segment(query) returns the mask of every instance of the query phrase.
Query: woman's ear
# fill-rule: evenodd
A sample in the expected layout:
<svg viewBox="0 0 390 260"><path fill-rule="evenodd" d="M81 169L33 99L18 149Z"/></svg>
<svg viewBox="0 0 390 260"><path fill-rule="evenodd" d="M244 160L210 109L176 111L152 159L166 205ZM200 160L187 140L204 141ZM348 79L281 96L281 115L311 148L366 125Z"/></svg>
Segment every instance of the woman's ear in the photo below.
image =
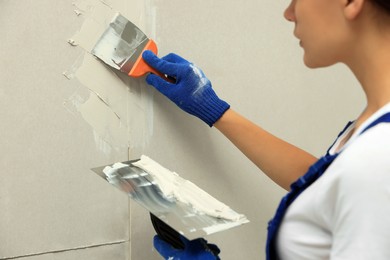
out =
<svg viewBox="0 0 390 260"><path fill-rule="evenodd" d="M352 20L356 18L361 12L365 3L366 0L344 0L344 14L346 18Z"/></svg>

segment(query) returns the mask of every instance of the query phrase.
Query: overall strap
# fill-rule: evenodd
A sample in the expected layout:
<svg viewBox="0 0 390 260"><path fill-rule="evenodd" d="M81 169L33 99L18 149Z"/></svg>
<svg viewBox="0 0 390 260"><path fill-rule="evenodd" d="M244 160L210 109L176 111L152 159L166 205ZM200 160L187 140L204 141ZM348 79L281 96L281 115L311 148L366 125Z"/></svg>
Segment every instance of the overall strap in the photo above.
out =
<svg viewBox="0 0 390 260"><path fill-rule="evenodd" d="M268 232L266 248L266 252L267 260L276 260L278 259L275 242L277 233L284 216L288 208L293 202L302 192L319 178L326 170L329 166L337 157L339 153L332 155L329 154L330 147L327 153L309 168L308 172L291 185L291 190L282 199L278 207L274 217L268 224ZM374 126L380 123L390 123L390 112L383 115L367 126L360 134L361 135ZM339 138L351 124L353 122L349 122L343 130L338 136Z"/></svg>
<svg viewBox="0 0 390 260"><path fill-rule="evenodd" d="M362 134L374 126L380 123L389 123L390 121L390 112L388 113L387 113L383 115L377 119L365 128L360 134L360 135Z"/></svg>

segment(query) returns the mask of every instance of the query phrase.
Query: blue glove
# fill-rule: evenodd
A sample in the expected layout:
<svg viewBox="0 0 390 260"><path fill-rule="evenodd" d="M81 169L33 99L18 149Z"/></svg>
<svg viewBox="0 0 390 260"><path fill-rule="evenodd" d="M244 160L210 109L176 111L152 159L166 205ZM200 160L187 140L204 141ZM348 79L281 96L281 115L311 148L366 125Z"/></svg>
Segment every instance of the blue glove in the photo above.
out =
<svg viewBox="0 0 390 260"><path fill-rule="evenodd" d="M220 251L216 245L212 244L207 244L206 240L202 238L190 241L185 238L181 235L181 239L185 245L185 249L177 249L173 247L168 243L163 240L157 235L154 238L154 246L156 249L164 259L175 260L219 260L218 255Z"/></svg>
<svg viewBox="0 0 390 260"><path fill-rule="evenodd" d="M224 101L218 98L218 97L212 88L211 82L207 79L202 71L198 67L177 55L172 53L160 59L152 51L145 51L142 55L143 59L152 67L171 78L175 78L175 82L170 82L154 74L149 74L146 79L147 83L153 86L159 91L166 96L183 110L201 119L211 127L224 113L230 106Z"/></svg>

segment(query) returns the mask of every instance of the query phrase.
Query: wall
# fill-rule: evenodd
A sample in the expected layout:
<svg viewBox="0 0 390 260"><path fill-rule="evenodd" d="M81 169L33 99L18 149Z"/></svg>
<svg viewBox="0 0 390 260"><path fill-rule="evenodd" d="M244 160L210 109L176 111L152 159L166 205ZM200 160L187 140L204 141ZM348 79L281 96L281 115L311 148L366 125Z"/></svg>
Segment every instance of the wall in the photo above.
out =
<svg viewBox="0 0 390 260"><path fill-rule="evenodd" d="M125 195L112 188L92 173L89 168L138 157L145 154L195 183L251 220L250 224L208 237L209 241L218 244L222 251L222 259L264 259L264 247L267 223L284 191L271 182L213 128L182 112L173 104L140 80L129 79L113 72L87 53L95 33L91 28L100 28L109 21L110 13L118 10L134 22L158 43L161 56L175 51L200 66L213 83L216 92L236 110L272 132L317 155L323 153L347 120L353 119L363 107L363 99L357 83L342 64L329 69L309 70L302 65L302 51L292 35L293 25L283 20L282 13L287 3L276 1L238 1L134 0L20 1L2 0L0 4L0 29L2 33L0 53L0 89L1 111L0 166L3 170L0 185L0 259L62 260L69 259L160 259L152 247L153 230L145 210L129 201Z"/></svg>

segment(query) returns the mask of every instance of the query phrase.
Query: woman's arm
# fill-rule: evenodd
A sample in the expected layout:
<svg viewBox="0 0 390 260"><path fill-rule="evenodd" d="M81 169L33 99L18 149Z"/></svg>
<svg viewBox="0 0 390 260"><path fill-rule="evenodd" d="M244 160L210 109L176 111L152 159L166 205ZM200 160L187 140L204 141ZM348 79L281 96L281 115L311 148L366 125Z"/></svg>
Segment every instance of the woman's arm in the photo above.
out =
<svg viewBox="0 0 390 260"><path fill-rule="evenodd" d="M149 74L145 80L186 112L199 118L210 126L214 126L218 129L228 138L252 161L273 180L282 187L288 190L291 183L304 174L307 170L316 160L313 156L275 137L231 110L229 104L219 98L212 88L211 83L201 70L193 64L173 53L166 56L160 59L156 55L149 51L144 51L142 57L147 63L160 72L169 76L175 78L175 82L169 82L155 74Z"/></svg>
<svg viewBox="0 0 390 260"><path fill-rule="evenodd" d="M229 108L218 121L213 125L222 133L238 148L259 168L270 178L276 183L285 189L289 190L290 185L307 171L310 166L317 160L314 156L274 136L237 113Z"/></svg>

